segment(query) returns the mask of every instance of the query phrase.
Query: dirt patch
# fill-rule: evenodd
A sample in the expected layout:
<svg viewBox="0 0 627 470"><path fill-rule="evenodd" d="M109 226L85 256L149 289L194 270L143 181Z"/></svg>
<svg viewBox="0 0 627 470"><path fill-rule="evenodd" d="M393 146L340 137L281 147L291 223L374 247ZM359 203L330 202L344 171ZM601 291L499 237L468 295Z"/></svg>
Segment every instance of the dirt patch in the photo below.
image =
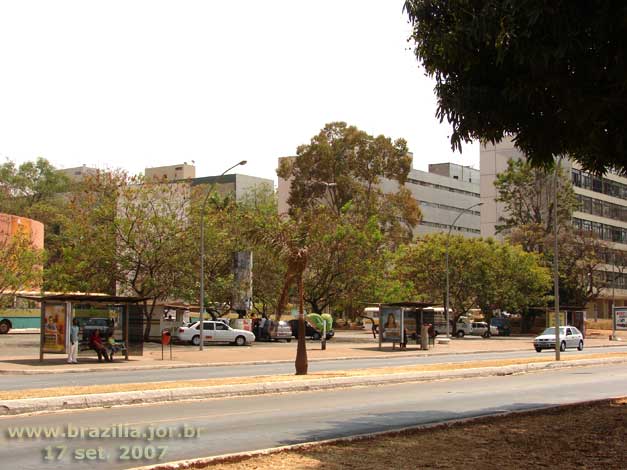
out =
<svg viewBox="0 0 627 470"><path fill-rule="evenodd" d="M283 375L242 377L192 380L184 381L172 381L84 386L31 389L8 391L0 392L0 400L5 400L80 395L103 393L155 390L195 387L202 387L257 383L262 382L269 383L305 381L324 378L357 377L414 372L447 371L526 364L553 362L553 356L544 356L505 360L497 360L475 361L463 363L451 363L349 370L345 371L317 372L305 376ZM563 362L586 359L597 359L622 357L627 359L627 353L601 353L561 357Z"/></svg>
<svg viewBox="0 0 627 470"><path fill-rule="evenodd" d="M458 469L463 468L489 470L542 468L564 470L582 469L625 470L627 461L627 447L625 443L627 424L627 399L612 401L484 420L477 422L436 429L407 432L400 435L361 440L331 445L319 445L303 450L288 451L227 463L209 465L201 468L207 470L273 470L314 469L318 470L405 469Z"/></svg>

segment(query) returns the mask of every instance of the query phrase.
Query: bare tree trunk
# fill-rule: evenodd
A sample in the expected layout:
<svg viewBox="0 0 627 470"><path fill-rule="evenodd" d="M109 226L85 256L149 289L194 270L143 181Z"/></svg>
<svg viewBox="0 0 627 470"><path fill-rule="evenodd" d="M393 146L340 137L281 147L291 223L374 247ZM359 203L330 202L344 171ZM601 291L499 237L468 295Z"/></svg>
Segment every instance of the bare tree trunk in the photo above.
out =
<svg viewBox="0 0 627 470"><path fill-rule="evenodd" d="M284 282L277 307L275 316L276 321L280 321L285 309L290 288L294 278L294 274L288 269L286 273Z"/></svg>

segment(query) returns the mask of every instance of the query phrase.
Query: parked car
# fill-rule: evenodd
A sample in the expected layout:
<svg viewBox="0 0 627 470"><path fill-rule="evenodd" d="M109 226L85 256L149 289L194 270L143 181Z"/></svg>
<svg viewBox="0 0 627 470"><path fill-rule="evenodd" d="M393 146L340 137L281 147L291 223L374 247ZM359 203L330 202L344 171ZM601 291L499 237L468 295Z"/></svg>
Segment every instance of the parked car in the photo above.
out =
<svg viewBox="0 0 627 470"><path fill-rule="evenodd" d="M259 341L275 341L284 340L287 342L291 342L292 338L292 329L290 325L287 321L283 321L265 320L263 329L261 327L261 323L256 321L253 327L253 331Z"/></svg>
<svg viewBox="0 0 627 470"><path fill-rule="evenodd" d="M456 328L456 335L460 338L464 337L465 335L469 335L487 337L498 334L498 328L495 326L489 325L485 322L467 322L463 321L457 323Z"/></svg>
<svg viewBox="0 0 627 470"><path fill-rule="evenodd" d="M310 338L316 340L320 340L322 335L310 322L306 320L305 322L306 326L305 335L306 338ZM289 321L293 337L298 337L298 320L294 319ZM334 335L334 330L326 331L326 338L327 340L331 339Z"/></svg>
<svg viewBox="0 0 627 470"><path fill-rule="evenodd" d="M493 317L490 321L491 330L492 332L493 326L496 331L492 333L493 335L504 336L511 336L511 324L508 318L502 317Z"/></svg>
<svg viewBox="0 0 627 470"><path fill-rule="evenodd" d="M564 351L568 348L577 348L580 352L584 347L584 341L583 334L576 328L572 326L564 326L559 329L560 337L560 351ZM534 347L537 352L540 352L545 349L555 349L556 343L555 327L551 327L546 329L545 329L543 333L534 339Z"/></svg>
<svg viewBox="0 0 627 470"><path fill-rule="evenodd" d="M251 332L232 328L221 321L204 321L203 328L203 334L204 342L232 343L241 346L255 342L255 335ZM183 326L179 327L177 331L177 337L179 341L185 342L189 342L194 345L200 345L200 322L196 321L187 327Z"/></svg>

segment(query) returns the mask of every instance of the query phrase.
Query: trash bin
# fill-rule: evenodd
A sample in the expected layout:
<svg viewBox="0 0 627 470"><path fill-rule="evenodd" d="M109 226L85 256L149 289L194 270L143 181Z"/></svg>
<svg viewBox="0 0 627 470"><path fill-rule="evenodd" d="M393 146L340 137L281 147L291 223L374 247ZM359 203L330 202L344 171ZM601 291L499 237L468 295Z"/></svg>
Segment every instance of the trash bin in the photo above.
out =
<svg viewBox="0 0 627 470"><path fill-rule="evenodd" d="M171 334L169 330L167 329L165 329L162 331L161 338L162 345L169 345L171 341Z"/></svg>
<svg viewBox="0 0 627 470"><path fill-rule="evenodd" d="M423 324L421 330L421 349L424 350L428 350L429 348L429 329L431 325L429 324Z"/></svg>

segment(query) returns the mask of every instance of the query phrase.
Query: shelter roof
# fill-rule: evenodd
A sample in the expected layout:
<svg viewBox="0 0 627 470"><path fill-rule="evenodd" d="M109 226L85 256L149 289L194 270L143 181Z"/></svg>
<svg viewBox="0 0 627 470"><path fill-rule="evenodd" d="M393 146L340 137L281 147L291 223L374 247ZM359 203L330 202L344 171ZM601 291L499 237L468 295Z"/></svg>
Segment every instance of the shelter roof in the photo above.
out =
<svg viewBox="0 0 627 470"><path fill-rule="evenodd" d="M136 303L145 300L145 298L132 296L126 296L112 295L100 293L70 292L41 292L35 291L31 292L27 291L19 291L15 293L17 297L40 302L43 301L74 301L91 302L114 303Z"/></svg>

